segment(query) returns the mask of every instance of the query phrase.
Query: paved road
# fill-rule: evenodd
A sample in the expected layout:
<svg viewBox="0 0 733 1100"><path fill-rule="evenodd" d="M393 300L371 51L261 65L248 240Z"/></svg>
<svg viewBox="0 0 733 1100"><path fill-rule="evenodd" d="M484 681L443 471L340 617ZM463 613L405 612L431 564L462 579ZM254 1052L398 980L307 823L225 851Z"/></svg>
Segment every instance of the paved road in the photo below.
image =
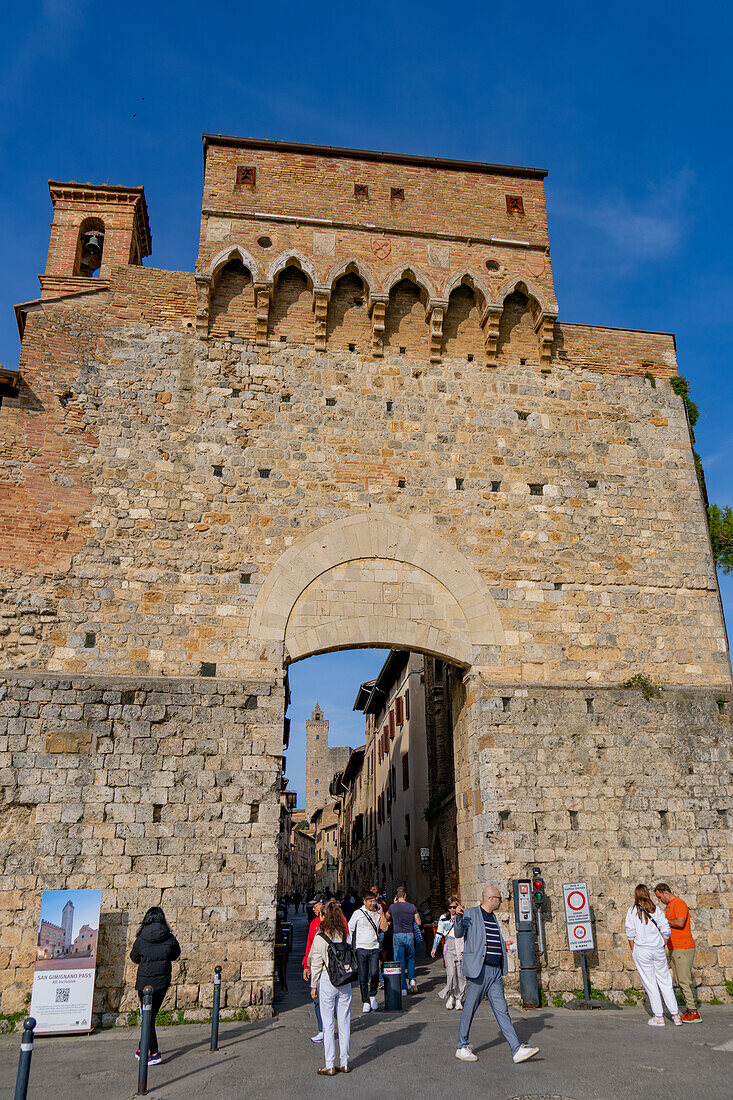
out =
<svg viewBox="0 0 733 1100"><path fill-rule="evenodd" d="M279 1000L275 1019L250 1024L222 1023L220 1052L208 1053L208 1028L195 1025L158 1029L165 1063L149 1070L150 1096L155 1100L193 1100L200 1097L233 1100L253 1096L305 1100L329 1095L376 1093L428 1100L440 1100L450 1094L488 1096L493 1100L554 1097L575 1100L663 1100L682 1096L720 1100L730 1098L733 1067L733 1006L707 1007L701 1025L648 1029L642 1008L586 1013L553 1008L531 1012L511 1010L520 1039L540 1045L540 1055L531 1062L515 1067L486 1003L479 1010L471 1036L479 1062L464 1064L454 1058L459 1013L446 1011L435 994L442 984L439 967L418 966L419 994L408 999L403 1014L362 1014L357 991L353 1001L351 1076L324 1079L315 1074L322 1061L322 1048L308 1041L316 1023L297 964L302 955L304 920L298 920L289 978L290 992ZM136 1090L137 1066L133 1056L138 1036L126 1029L117 1029L82 1038L37 1040L28 1100L131 1100ZM19 1035L0 1037L0 1096L12 1096L19 1046Z"/></svg>

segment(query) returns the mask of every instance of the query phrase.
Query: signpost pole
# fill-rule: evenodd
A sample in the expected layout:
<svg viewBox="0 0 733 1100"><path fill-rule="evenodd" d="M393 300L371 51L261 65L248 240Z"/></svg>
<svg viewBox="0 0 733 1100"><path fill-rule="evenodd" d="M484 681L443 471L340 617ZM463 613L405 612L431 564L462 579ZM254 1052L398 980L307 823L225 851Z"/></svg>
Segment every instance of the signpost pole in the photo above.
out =
<svg viewBox="0 0 733 1100"><path fill-rule="evenodd" d="M580 956L583 982L584 994L585 1002L590 1005L591 998L590 997L590 988L587 969L586 956L584 949L579 952Z"/></svg>
<svg viewBox="0 0 733 1100"><path fill-rule="evenodd" d="M33 1017L29 1017L24 1021L19 1062L16 1081L15 1100L26 1100L28 1087L36 1021Z"/></svg>

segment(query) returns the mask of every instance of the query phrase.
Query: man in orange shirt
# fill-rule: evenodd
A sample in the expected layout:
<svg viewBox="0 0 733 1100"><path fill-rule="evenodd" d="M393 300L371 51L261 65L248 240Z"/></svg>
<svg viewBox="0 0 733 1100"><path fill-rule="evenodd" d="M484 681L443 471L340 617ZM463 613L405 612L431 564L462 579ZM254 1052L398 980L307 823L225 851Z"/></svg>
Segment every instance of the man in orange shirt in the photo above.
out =
<svg viewBox="0 0 733 1100"><path fill-rule="evenodd" d="M690 927L690 912L686 903L680 898L673 895L668 884L660 881L653 890L657 899L665 908L665 915L669 923L671 932L669 942L671 967L674 979L681 990L686 1004L686 1011L682 1013L681 1018L686 1023L700 1023L701 1017L695 1006L695 999L692 984L692 969L694 960L695 946Z"/></svg>

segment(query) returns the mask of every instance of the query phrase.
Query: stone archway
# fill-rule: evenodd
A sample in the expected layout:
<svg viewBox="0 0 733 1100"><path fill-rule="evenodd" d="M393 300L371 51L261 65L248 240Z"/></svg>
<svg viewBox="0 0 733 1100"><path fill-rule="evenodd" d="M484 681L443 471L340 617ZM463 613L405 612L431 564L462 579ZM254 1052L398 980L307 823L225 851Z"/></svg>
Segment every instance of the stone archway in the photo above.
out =
<svg viewBox="0 0 733 1100"><path fill-rule="evenodd" d="M374 508L367 513L327 523L286 551L272 568L259 593L250 622L250 637L255 644L282 645L284 663L329 650L359 646L388 646L417 649L443 657L465 667L476 663L487 647L501 647L505 636L492 595L476 570L459 551L435 534L427 523Z"/></svg>

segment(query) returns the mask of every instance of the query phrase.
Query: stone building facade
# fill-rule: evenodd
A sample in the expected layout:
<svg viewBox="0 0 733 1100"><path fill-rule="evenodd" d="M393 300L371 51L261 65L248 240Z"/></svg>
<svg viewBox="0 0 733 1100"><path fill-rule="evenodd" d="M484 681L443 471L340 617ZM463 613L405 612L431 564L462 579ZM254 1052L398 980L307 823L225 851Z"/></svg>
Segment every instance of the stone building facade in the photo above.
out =
<svg viewBox="0 0 733 1100"><path fill-rule="evenodd" d="M563 881L586 877L596 904L597 984L621 990L633 981L620 921L634 882L663 875L695 908L702 988L723 992L723 977L733 977L730 790L731 668L719 594L683 403L668 382L678 372L673 336L558 321L541 170L207 136L199 252L195 272L143 268L151 237L142 189L54 183L51 243L39 299L15 307L22 339L16 396L4 396L0 412L0 736L1 1010L17 1012L30 985L41 889L90 886L103 889L95 1011L111 1017L134 1006L133 965L125 962L136 923L147 905L162 903L183 945L175 1005L194 1015L210 1002L214 964L223 964L227 1009L270 1012L281 763L289 661L345 646L376 645L429 653L463 670L452 697L457 843L463 899L472 901L486 875L503 882L538 862L554 899ZM577 986L574 958L565 950L557 900L549 923L546 989ZM636 673L661 686L659 697L621 686Z"/></svg>

